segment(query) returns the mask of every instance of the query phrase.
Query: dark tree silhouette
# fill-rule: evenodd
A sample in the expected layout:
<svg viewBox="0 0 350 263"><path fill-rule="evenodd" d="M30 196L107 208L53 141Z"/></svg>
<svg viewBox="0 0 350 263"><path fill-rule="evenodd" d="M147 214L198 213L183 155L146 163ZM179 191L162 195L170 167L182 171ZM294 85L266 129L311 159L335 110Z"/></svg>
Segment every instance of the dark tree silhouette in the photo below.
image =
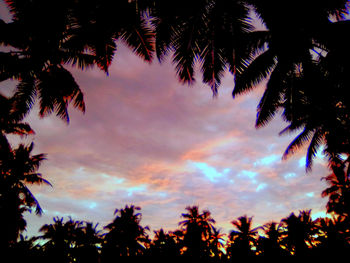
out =
<svg viewBox="0 0 350 263"><path fill-rule="evenodd" d="M350 213L350 190L349 165L349 161L348 160L344 161L339 161L335 163L331 166L332 170L331 174L321 179L326 180L328 187L322 191L322 197L328 197L328 201L326 207L328 213L334 213L339 215L348 217L349 219Z"/></svg>
<svg viewBox="0 0 350 263"><path fill-rule="evenodd" d="M310 250L315 246L313 241L315 236L319 230L316 225L316 222L312 220L311 215L311 210L301 211L297 217L293 212L287 217L281 220L285 229L286 233L284 240L289 250L293 255L298 256L304 256L312 254Z"/></svg>
<svg viewBox="0 0 350 263"><path fill-rule="evenodd" d="M39 116L45 116L54 113L63 119L69 122L69 117L67 109L69 104L84 112L85 108L83 93L71 73L67 70L67 66L84 69L96 66L107 73L117 47L117 40L123 41L138 55L146 61L152 61L153 45L153 33L147 24L141 4L137 1L130 1L126 0L116 1L83 0L73 1L17 0L5 0L13 19L8 23L0 20L0 45L7 47L8 51L0 51L0 81L11 79L18 81L15 96L18 108L22 108L25 115L31 108L37 99L40 105Z"/></svg>
<svg viewBox="0 0 350 263"><path fill-rule="evenodd" d="M142 208L136 207L132 205L130 206L126 206L122 209L116 209L115 212L116 217L113 221L104 228L109 232L105 233L102 254L104 262L112 262L116 260L120 257L130 257L143 255L146 249L145 245L149 243L149 239L147 233L148 227L143 227L140 225L142 217L142 213L134 213Z"/></svg>
<svg viewBox="0 0 350 263"><path fill-rule="evenodd" d="M219 229L216 229L213 225L212 230L212 232L209 239L209 248L210 254L209 256L214 258L215 260L219 260L224 258L225 240L225 235L222 233L221 233Z"/></svg>
<svg viewBox="0 0 350 263"><path fill-rule="evenodd" d="M209 242L212 232L215 221L211 216L211 214L208 210L204 210L201 214L199 211L199 206L189 206L185 208L188 212L181 215L185 220L178 223L184 230L184 237L185 255L191 256L196 258L205 257L209 257Z"/></svg>
<svg viewBox="0 0 350 263"><path fill-rule="evenodd" d="M215 95L226 69L228 68L231 73L235 73L236 62L236 58L241 47L241 43L240 39L252 28L248 21L249 10L243 1L218 1L206 0L186 1L182 0L177 2L176 5L169 5L160 0L154 0L154 7L151 11L152 19L152 23L155 29L156 37L156 51L158 59L162 61L165 56L171 53L176 69L177 74L181 82L192 84L195 80L194 76L196 64L200 64L202 75L202 80L210 86Z"/></svg>
<svg viewBox="0 0 350 263"><path fill-rule="evenodd" d="M264 236L259 237L258 244L258 250L260 255L271 258L272 257L277 257L286 256L288 252L284 249L282 247L283 230L280 223L272 222L266 224L262 227L264 231Z"/></svg>
<svg viewBox="0 0 350 263"><path fill-rule="evenodd" d="M40 238L46 240L46 243L43 245L46 256L50 262L65 263L76 262L76 255L75 255L78 250L78 241L82 234L82 221L76 221L71 218L67 221L65 223L63 218L54 217L54 223L50 224L46 224L41 227L40 230L43 234Z"/></svg>
<svg viewBox="0 0 350 263"><path fill-rule="evenodd" d="M320 231L319 236L316 241L319 242L317 249L315 251L315 255L322 256L329 255L333 253L340 257L344 256L347 254L350 247L349 244L350 235L349 230L349 222L345 217L341 216L334 216L331 218L326 217L318 219L317 224Z"/></svg>
<svg viewBox="0 0 350 263"><path fill-rule="evenodd" d="M157 257L166 258L172 258L180 256L181 248L181 244L178 236L173 232L166 232L162 229L161 229L157 231L154 231L155 235L150 245L150 255L157 258Z"/></svg>
<svg viewBox="0 0 350 263"><path fill-rule="evenodd" d="M283 157L287 157L306 143L310 142L307 154L306 169L310 170L317 151L322 144L326 144L326 153L331 157L342 152L348 153L347 141L349 124L346 103L344 98L347 82L344 77L340 78L334 77L347 72L348 62L335 65L328 62L330 60L334 62L335 55L341 55L333 50L347 52L339 47L345 43L339 40L342 34L337 34L335 39L334 28L343 27L343 22L332 22L329 16L335 16L339 19L343 19L347 9L347 1L320 2L315 0L304 2L299 0L288 3L275 0L265 1L256 1L252 0L251 3L255 11L266 27L264 31L251 32L248 47L248 57L242 67L237 71L235 86L233 93L234 96L250 91L265 79L267 83L265 91L258 106L258 111L256 127L262 127L268 124L273 117L280 113L289 124L282 132L293 132L303 130L288 147ZM335 131L340 129L341 137L336 137Z"/></svg>
<svg viewBox="0 0 350 263"><path fill-rule="evenodd" d="M78 262L83 263L98 263L100 259L100 250L102 246L103 238L102 230L98 230L98 224L94 224L91 222L83 222L83 224L77 232L76 239L76 248L74 254Z"/></svg>
<svg viewBox="0 0 350 263"><path fill-rule="evenodd" d="M39 185L44 184L50 185L50 183L42 177L38 170L41 163L45 158L44 154L31 155L34 145L33 143L27 146L20 144L15 150L8 144L8 149L2 148L1 152L0 167L0 207L1 215L0 219L1 235L1 247L6 247L16 242L21 232L26 229L26 222L23 216L24 212L30 212L34 210L36 214L41 215L42 211L38 201L28 187L28 185L33 184Z"/></svg>
<svg viewBox="0 0 350 263"><path fill-rule="evenodd" d="M230 243L228 250L229 255L232 260L238 257L250 257L256 255L256 251L253 250L253 248L256 249L256 240L260 227L252 228L252 218L245 215L231 222L232 224L237 230L232 230L229 235Z"/></svg>

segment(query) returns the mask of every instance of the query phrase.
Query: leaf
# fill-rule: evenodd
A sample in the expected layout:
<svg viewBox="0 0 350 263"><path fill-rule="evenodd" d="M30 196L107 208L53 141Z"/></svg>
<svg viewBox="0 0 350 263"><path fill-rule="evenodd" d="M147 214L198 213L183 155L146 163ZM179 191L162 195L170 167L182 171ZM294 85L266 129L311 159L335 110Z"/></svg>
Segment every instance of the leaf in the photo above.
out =
<svg viewBox="0 0 350 263"><path fill-rule="evenodd" d="M71 73L62 67L52 66L47 69L47 71L42 73L39 77L37 88L39 94L40 100L40 109L39 113L42 118L54 112L61 118L69 123L68 105L73 101L73 106L83 112L85 112L85 105L84 101L83 94L78 85L75 81Z"/></svg>
<svg viewBox="0 0 350 263"><path fill-rule="evenodd" d="M306 171L309 172L310 172L312 168L313 160L317 153L317 151L320 147L324 141L324 138L323 133L321 129L317 129L314 133L313 137L312 138L307 151L306 162Z"/></svg>
<svg viewBox="0 0 350 263"><path fill-rule="evenodd" d="M151 62L153 58L154 48L155 50L154 43L154 34L151 28L146 23L145 19L141 18L137 18L137 20L132 24L128 27L124 28L121 34L121 37L129 47L131 47L135 53L146 61Z"/></svg>
<svg viewBox="0 0 350 263"><path fill-rule="evenodd" d="M281 78L282 76L281 70L277 67L272 73L268 82L264 93L259 103L256 123L256 127L259 128L266 125L275 115L281 104L282 95L283 91L283 83Z"/></svg>
<svg viewBox="0 0 350 263"><path fill-rule="evenodd" d="M235 97L240 94L246 93L252 90L258 84L262 81L268 78L268 77L275 68L277 64L277 58L272 50L267 50L256 58L251 62L246 62L248 65L243 70L237 71L235 82L235 86L232 94L234 98Z"/></svg>
<svg viewBox="0 0 350 263"><path fill-rule="evenodd" d="M314 131L307 128L304 128L304 129L289 145L285 151L282 157L282 159L286 159L298 149L302 147L305 143L309 141L314 134Z"/></svg>

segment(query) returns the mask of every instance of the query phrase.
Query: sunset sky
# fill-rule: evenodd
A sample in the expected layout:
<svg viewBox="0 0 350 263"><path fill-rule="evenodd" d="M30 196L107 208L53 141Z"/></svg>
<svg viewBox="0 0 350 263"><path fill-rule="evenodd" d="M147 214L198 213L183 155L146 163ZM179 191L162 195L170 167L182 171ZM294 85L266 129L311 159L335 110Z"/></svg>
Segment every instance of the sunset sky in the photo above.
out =
<svg viewBox="0 0 350 263"><path fill-rule="evenodd" d="M201 210L208 209L217 222L216 226L226 233L233 229L231 221L243 215L253 216L253 224L261 225L272 220L278 221L292 212L310 208L314 216L323 215L327 200L319 197L326 184L320 178L329 173L321 157L315 162L312 173L305 173L305 150L301 151L286 161L281 160L284 150L296 135L282 136L277 135L286 125L278 118L265 128L255 130L256 107L263 90L263 85L254 92L232 100L233 78L229 73L224 79L217 98L213 98L210 88L201 83L201 75L197 75L197 84L191 87L181 85L176 78L174 66L168 61L160 65L156 60L151 64L145 63L119 42L118 50L108 76L96 69L84 71L71 70L84 93L87 109L85 115L71 108L69 125L54 116L41 119L37 117L37 110L33 109L27 120L35 131L35 135L27 138L26 142L35 141L34 153L47 153L47 160L41 165L40 172L54 185L31 188L45 212L43 216L27 215L28 235L36 234L41 225L52 222L54 216L92 221L103 227L113 219L114 210L133 204L142 208L142 226L148 225L152 231L161 228L168 230L176 230L187 205L198 205ZM4 94L13 83L7 82L0 84Z"/></svg>

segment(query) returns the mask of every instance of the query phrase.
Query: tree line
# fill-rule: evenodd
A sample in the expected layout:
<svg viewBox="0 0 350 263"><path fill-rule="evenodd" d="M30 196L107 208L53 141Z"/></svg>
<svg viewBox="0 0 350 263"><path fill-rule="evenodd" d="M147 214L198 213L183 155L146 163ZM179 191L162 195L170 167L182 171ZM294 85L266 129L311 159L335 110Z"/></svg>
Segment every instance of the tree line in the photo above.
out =
<svg viewBox="0 0 350 263"><path fill-rule="evenodd" d="M174 260L178 261L191 259L211 262L234 262L238 259L287 258L336 255L340 257L347 255L350 248L350 231L349 218L345 216L335 215L328 217L312 219L310 210L299 211L299 214L292 213L278 222L271 221L261 226L253 227L253 218L246 215L239 217L231 222L233 229L227 234L215 227L215 221L209 210L200 211L199 206L188 206L181 215L181 220L177 229L172 231L167 231L162 228L154 231L151 237L150 228L141 224L142 215L139 207L132 205L115 210L115 218L108 224L101 229L95 223L83 221L77 221L71 218L67 219L55 217L53 223L43 225L40 229L41 235L28 239L21 236L18 242L14 243L9 251L9 255L13 262L24 260L35 262L58 262L62 263L85 262L122 262L127 259L143 260L152 259L156 261L162 259Z"/></svg>

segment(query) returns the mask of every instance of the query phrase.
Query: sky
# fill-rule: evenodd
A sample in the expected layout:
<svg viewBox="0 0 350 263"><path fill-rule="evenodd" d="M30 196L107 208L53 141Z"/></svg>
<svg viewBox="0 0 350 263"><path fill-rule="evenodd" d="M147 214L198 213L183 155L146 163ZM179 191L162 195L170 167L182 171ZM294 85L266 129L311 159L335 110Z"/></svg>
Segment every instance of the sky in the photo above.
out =
<svg viewBox="0 0 350 263"><path fill-rule="evenodd" d="M85 114L71 108L69 125L55 116L39 118L36 106L26 119L35 131L35 135L27 137L23 142L35 141L34 153L46 153L48 158L42 164L39 171L53 186L30 187L44 210L42 217L27 213L27 236L36 235L41 225L53 222L53 216L91 221L98 224L101 228L113 220L115 210L130 205L141 206L142 219L141 224L150 227L150 233L161 228L168 230L176 230L186 206L198 205L200 210L209 210L216 221L216 227L226 234L234 228L230 222L243 215L252 216L254 225L262 225L273 220L278 222L292 212L311 209L314 217L324 215L326 199L321 197L321 192L327 185L320 179L330 173L320 154L316 160L311 173L305 173L305 148L286 160L281 159L283 152L296 134L281 136L277 134L287 125L278 117L267 126L260 129L255 129L256 108L265 86L261 84L254 92L232 99L231 95L234 85L232 75L226 74L219 91L218 97L213 98L210 88L201 82L200 73L194 86L181 85L175 74L175 68L169 60L159 64L156 60L151 64L144 62L120 42L108 75L96 69L82 71L70 69L85 95L86 110ZM4 94L15 84L8 81L1 83L1 90Z"/></svg>

